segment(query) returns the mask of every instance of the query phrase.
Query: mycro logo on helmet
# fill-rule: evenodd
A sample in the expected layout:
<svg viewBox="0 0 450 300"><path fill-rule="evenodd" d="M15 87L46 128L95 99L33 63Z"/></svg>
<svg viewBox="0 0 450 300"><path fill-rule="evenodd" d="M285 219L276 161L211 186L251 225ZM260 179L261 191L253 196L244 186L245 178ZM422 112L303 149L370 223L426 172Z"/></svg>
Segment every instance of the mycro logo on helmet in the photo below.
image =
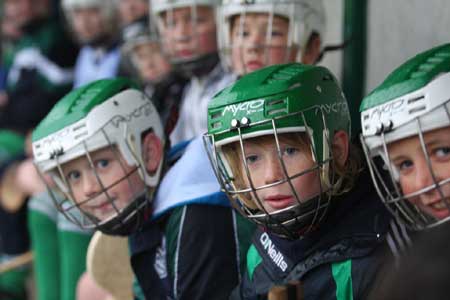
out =
<svg viewBox="0 0 450 300"><path fill-rule="evenodd" d="M377 106L370 110L369 114L369 118L371 119L375 117L378 119L380 119L382 115L390 116L403 110L406 103L407 102L403 99L398 99L400 100L393 101Z"/></svg>
<svg viewBox="0 0 450 300"><path fill-rule="evenodd" d="M111 123L112 123L114 127L118 128L120 124L124 122L128 122L132 119L134 118L138 118L144 116L149 116L153 111L153 107L150 103L146 103L146 104L137 108L129 114L127 115L118 115L112 118Z"/></svg>
<svg viewBox="0 0 450 300"><path fill-rule="evenodd" d="M316 107L315 114L317 115L321 111L325 112L326 114L335 113L348 113L349 109L348 108L348 104L344 102L336 102L334 103L321 105Z"/></svg>
<svg viewBox="0 0 450 300"><path fill-rule="evenodd" d="M247 102L226 106L222 113L222 117L230 112L231 112L233 116L235 116L240 112L244 112L245 115L248 115L263 111L264 101L264 99L257 99L259 100L255 100Z"/></svg>
<svg viewBox="0 0 450 300"><path fill-rule="evenodd" d="M276 249L267 233L263 233L260 238L260 241L264 248L267 252L269 256L278 267L284 272L285 272L287 268L287 264L284 259L284 257L282 253Z"/></svg>

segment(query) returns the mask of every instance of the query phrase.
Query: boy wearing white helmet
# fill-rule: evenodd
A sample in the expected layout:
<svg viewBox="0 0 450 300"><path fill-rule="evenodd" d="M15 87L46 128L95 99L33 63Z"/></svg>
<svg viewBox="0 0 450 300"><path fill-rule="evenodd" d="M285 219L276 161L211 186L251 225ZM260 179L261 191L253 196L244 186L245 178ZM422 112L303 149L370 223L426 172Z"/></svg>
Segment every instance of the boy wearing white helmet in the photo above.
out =
<svg viewBox="0 0 450 300"><path fill-rule="evenodd" d="M176 69L184 73L190 79L190 83L186 86L181 104L179 118L176 126L170 137L173 145L200 135L206 131L207 125L206 114L207 104L214 94L231 82L234 78L226 75L220 63L216 38L216 7L220 4L220 0L178 0L174 1L164 0L151 0L151 11L158 25L164 48Z"/></svg>
<svg viewBox="0 0 450 300"><path fill-rule="evenodd" d="M258 0L252 1L230 0L224 0L218 11L218 36L219 46L224 63L237 75L241 75L269 65L291 62L299 62L310 64L316 63L321 54L325 25L325 15L322 0Z"/></svg>
<svg viewBox="0 0 450 300"><path fill-rule="evenodd" d="M51 176L57 187L57 192L52 194L57 208L70 220L81 228L98 230L110 235L129 235L130 259L138 284L134 295L139 299L227 299L232 289L238 283L253 226L241 227L244 220L231 210L210 169L197 170L196 176L185 177L177 176L186 165L207 165L206 154L198 155L203 149L200 140L193 141L185 150L185 155L173 164L177 151L168 152L169 143L157 111L149 98L128 80L119 78L97 81L72 91L59 102L33 133L33 144L35 161L39 170L43 173ZM197 182L197 176L211 180Z"/></svg>
<svg viewBox="0 0 450 300"><path fill-rule="evenodd" d="M119 70L120 54L118 43L119 38L118 34L117 10L114 0L63 0L61 3L64 13L75 37L82 47L78 56L75 71L74 88L95 80L112 77L117 75Z"/></svg>
<svg viewBox="0 0 450 300"><path fill-rule="evenodd" d="M362 140L366 156L372 171L372 178L381 199L399 222L400 226L413 230L408 232L394 231L388 240L390 248L396 255L404 249L415 235L411 233L432 228L450 220L450 206L449 202L450 188L449 156L450 142L449 86L450 80L450 44L444 44L421 53L410 59L390 74L383 83L368 95L361 103Z"/></svg>

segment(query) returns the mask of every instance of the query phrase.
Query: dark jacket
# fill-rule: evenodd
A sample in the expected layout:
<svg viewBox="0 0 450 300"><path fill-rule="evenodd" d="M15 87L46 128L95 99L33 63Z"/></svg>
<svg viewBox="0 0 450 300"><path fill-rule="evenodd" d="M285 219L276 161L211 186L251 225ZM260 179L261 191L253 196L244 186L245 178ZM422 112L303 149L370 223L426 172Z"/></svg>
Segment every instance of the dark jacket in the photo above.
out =
<svg viewBox="0 0 450 300"><path fill-rule="evenodd" d="M383 260L385 251L384 238L389 226L390 215L378 198L367 173L360 175L353 190L333 200L327 217L317 230L301 239L292 241L280 238L262 231L256 232L247 256L247 272L241 284L233 293L232 299L266 299L267 294L273 285L283 285L299 279L303 285L305 299L338 299L342 300L359 299L364 299Z"/></svg>
<svg viewBox="0 0 450 300"><path fill-rule="evenodd" d="M190 300L203 299L207 300L228 299L231 292L238 283L245 269L245 258L255 226L230 208L227 196L219 191L219 187L206 156L201 139L196 139L189 144L184 154L166 174L159 187L158 192L153 202L153 217L147 221L141 230L131 235L129 239L131 256L131 264L139 285L135 287L135 296L139 299L183 299Z"/></svg>

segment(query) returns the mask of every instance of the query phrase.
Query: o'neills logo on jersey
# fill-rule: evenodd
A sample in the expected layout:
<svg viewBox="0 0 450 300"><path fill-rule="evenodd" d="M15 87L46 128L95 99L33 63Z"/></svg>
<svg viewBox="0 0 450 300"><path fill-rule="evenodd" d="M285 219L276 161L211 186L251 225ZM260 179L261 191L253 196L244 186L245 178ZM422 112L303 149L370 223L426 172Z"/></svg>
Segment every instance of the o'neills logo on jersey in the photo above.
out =
<svg viewBox="0 0 450 300"><path fill-rule="evenodd" d="M278 267L284 272L286 271L287 267L287 263L285 262L283 254L280 251L276 250L274 245L267 233L263 233L260 238L260 241L264 248L267 252L269 256Z"/></svg>
<svg viewBox="0 0 450 300"><path fill-rule="evenodd" d="M255 100L247 102L237 104L227 105L223 111L222 115L225 115L231 112L235 117L239 112L244 112L245 115L249 115L254 113L263 111L264 101L264 99L258 99L260 100Z"/></svg>

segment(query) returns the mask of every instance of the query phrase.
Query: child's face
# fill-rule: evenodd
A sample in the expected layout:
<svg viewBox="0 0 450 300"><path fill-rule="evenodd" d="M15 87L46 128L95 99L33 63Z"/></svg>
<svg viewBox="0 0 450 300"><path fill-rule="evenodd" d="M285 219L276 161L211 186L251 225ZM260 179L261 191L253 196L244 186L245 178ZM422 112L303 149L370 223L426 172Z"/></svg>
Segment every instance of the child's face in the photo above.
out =
<svg viewBox="0 0 450 300"><path fill-rule="evenodd" d="M147 14L148 12L148 1L144 0L121 0L119 1L118 2L118 8L121 21L123 25L129 24L134 21Z"/></svg>
<svg viewBox="0 0 450 300"><path fill-rule="evenodd" d="M167 60L167 59L162 53L158 44L154 43L144 43L136 46L133 50L133 60L139 72L140 77L145 81L152 82L156 82L168 74L171 68L171 66Z"/></svg>
<svg viewBox="0 0 450 300"><path fill-rule="evenodd" d="M139 194L144 190L145 186L137 171L136 167L128 166L120 153L113 148L104 148L90 154L94 168L92 169L87 157L83 156L62 165L62 171L72 192L73 201L86 213L97 218L99 221L103 221L115 215L129 205L135 198Z"/></svg>
<svg viewBox="0 0 450 300"><path fill-rule="evenodd" d="M99 8L95 7L90 8L78 8L71 11L71 16L73 29L77 37L82 43L86 43L91 41L103 34L105 30L104 25L102 14Z"/></svg>
<svg viewBox="0 0 450 300"><path fill-rule="evenodd" d="M4 2L4 13L7 18L11 18L15 25L19 27L24 25L30 21L34 16L33 6L32 1L28 0L8 0Z"/></svg>
<svg viewBox="0 0 450 300"><path fill-rule="evenodd" d="M293 178L292 176L312 169L317 166L313 160L309 148L292 140L280 138L280 147L282 158L286 167L287 174L291 179L292 185L299 198L297 199L293 190L288 182L282 166L280 162L274 136L267 138L259 138L244 140L244 147L246 158L251 180L255 189L281 181L286 180L285 182L257 190L256 193L265 210L270 213L296 204L298 200L303 202L319 194L320 190L320 179L318 170L307 172L303 175ZM240 167L245 184L250 188L250 183L245 171L245 167L243 163ZM256 198L252 194L253 200L260 209L261 207Z"/></svg>
<svg viewBox="0 0 450 300"><path fill-rule="evenodd" d="M162 27L161 36L167 51L173 59L184 60L188 60L199 56L217 51L216 31L216 27L213 9L209 7L201 6L196 6L196 18L193 20L193 9L190 7L177 8L172 11L163 13L162 18Z"/></svg>
<svg viewBox="0 0 450 300"><path fill-rule="evenodd" d="M269 65L294 62L296 57L297 51L296 47L291 48L290 52L287 46L288 40L289 20L274 15L272 29L268 39L267 35L269 15L264 13L250 13L245 15L244 22L241 26L241 20L242 16L236 16L232 21L230 37L232 51L231 55L233 72L237 74L243 74L248 73Z"/></svg>
<svg viewBox="0 0 450 300"><path fill-rule="evenodd" d="M424 188L434 185L435 183L431 174L418 136L398 141L388 145L388 149L391 161L393 165L397 170L399 174L399 180L402 191L405 196L411 193L417 192ZM432 169L436 178L437 183L450 177L450 127L436 130L424 134L424 140ZM426 213L439 219L449 217L450 213L442 199L438 189L434 188L426 192L421 193L417 196L408 199ZM444 201L450 204L450 184L445 184L440 187L444 197Z"/></svg>

